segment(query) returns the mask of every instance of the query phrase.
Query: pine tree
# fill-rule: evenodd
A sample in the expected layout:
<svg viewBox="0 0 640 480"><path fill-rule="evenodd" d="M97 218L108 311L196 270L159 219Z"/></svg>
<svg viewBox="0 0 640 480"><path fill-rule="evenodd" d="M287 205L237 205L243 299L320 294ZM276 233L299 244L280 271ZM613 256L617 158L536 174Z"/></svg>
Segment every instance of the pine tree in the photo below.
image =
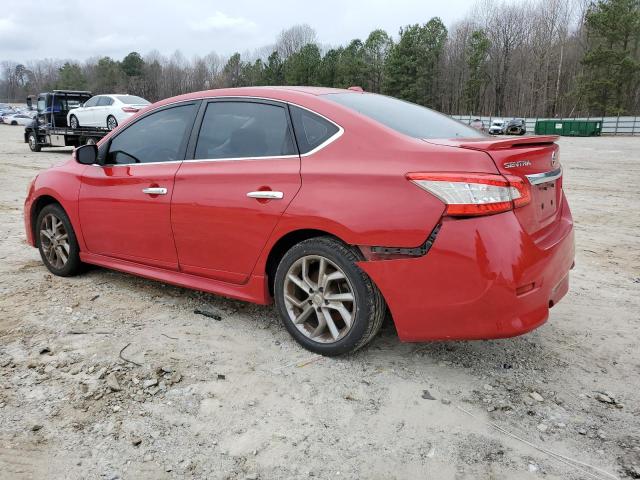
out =
<svg viewBox="0 0 640 480"><path fill-rule="evenodd" d="M263 74L263 83L266 85L280 85L284 84L284 68L282 60L278 52L274 51L269 56Z"/></svg>
<svg viewBox="0 0 640 480"><path fill-rule="evenodd" d="M633 103L633 97L640 84L640 0L600 0L590 8L586 15L585 22L589 44L588 49L582 61L586 71L581 82L579 93L588 109L593 113L604 115L624 114Z"/></svg>
<svg viewBox="0 0 640 480"><path fill-rule="evenodd" d="M447 29L439 18L435 17L426 24L421 26L417 24L401 28L399 42L392 47L387 64L386 73L385 91L394 96L416 103L424 105L435 106L438 98L438 86L437 82L440 60L447 37Z"/></svg>
<svg viewBox="0 0 640 480"><path fill-rule="evenodd" d="M285 68L284 66L286 84L291 85L318 85L318 71L321 60L320 50L316 44L311 43L305 45L298 51L290 55L285 62Z"/></svg>
<svg viewBox="0 0 640 480"><path fill-rule="evenodd" d="M361 85L367 90L377 93L381 92L384 80L384 68L391 48L393 43L388 34L384 30L378 29L371 32L364 44L364 55L365 67L366 85Z"/></svg>
<svg viewBox="0 0 640 480"><path fill-rule="evenodd" d="M66 62L59 70L59 79L57 83L57 88L60 89L81 90L86 88L87 80L78 64Z"/></svg>

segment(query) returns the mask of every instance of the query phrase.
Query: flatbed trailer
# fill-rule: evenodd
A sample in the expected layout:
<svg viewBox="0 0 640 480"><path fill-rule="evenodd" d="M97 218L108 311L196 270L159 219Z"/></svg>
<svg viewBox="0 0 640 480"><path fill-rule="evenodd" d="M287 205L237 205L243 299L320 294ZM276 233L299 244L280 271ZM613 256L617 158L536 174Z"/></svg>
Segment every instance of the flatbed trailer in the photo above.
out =
<svg viewBox="0 0 640 480"><path fill-rule="evenodd" d="M86 144L95 144L110 131L105 128L99 128L83 127L75 129L69 128L57 128L46 125L38 125L35 121L32 125L25 127L24 138L24 142L28 144L30 149L35 152L39 152L44 147L59 147L72 146L76 147Z"/></svg>
<svg viewBox="0 0 640 480"><path fill-rule="evenodd" d="M33 152L38 152L44 147L53 147L80 146L86 144L95 144L103 137L109 133L109 129L96 127L81 127L73 129L67 126L66 116L71 109L81 105L92 96L90 91L55 90L51 92L41 93L37 96L37 115L32 124L25 127L24 140ZM32 96L27 98L28 107L32 107Z"/></svg>

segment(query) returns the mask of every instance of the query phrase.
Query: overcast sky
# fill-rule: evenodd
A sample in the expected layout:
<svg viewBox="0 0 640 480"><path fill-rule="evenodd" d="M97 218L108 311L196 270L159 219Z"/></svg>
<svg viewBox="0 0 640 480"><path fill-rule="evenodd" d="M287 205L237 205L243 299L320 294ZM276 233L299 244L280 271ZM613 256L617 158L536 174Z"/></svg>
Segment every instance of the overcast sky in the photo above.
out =
<svg viewBox="0 0 640 480"><path fill-rule="evenodd" d="M168 56L179 48L187 57L206 54L213 51L226 56L236 51L243 53L273 43L278 33L284 28L301 23L307 23L315 29L322 44L336 45L345 43L354 38L364 39L372 29L381 28L395 36L400 26L412 23L424 23L434 16L440 16L447 27L466 15L475 0L322 0L318 1L270 0L110 0L102 1L80 0L0 0L0 60L25 61L44 58L79 59L106 55L119 59L134 50L144 54L155 49Z"/></svg>

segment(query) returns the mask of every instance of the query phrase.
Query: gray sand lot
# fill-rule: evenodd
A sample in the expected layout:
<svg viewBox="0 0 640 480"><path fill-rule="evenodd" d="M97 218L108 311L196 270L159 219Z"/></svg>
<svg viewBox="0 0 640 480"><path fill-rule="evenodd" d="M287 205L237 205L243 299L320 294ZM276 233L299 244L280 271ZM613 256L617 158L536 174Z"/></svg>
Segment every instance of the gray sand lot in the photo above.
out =
<svg viewBox="0 0 640 480"><path fill-rule="evenodd" d="M549 322L530 334L507 340L400 344L391 324L369 346L354 355L335 359L321 358L301 349L289 336L270 307L256 306L96 268L77 278L52 277L41 263L38 252L24 243L22 205L29 180L40 170L69 158L69 149L32 153L22 141L23 128L0 125L0 216L2 224L0 252L0 477L10 479L51 478L162 479L166 478L263 479L321 478L412 479L531 479L640 478L640 224L640 137L562 138L560 142L566 192L575 218L577 251L569 294L552 310ZM218 319L194 314L195 308L214 313Z"/></svg>

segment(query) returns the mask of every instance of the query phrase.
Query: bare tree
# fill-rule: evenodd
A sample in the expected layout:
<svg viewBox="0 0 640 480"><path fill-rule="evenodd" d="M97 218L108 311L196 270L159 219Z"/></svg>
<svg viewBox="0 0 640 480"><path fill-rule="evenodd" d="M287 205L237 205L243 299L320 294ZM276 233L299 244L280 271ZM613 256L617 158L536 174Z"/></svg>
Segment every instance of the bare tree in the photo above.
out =
<svg viewBox="0 0 640 480"><path fill-rule="evenodd" d="M315 30L307 24L300 24L281 31L276 41L275 49L279 54L282 59L285 59L301 50L306 44L317 43L317 36Z"/></svg>

